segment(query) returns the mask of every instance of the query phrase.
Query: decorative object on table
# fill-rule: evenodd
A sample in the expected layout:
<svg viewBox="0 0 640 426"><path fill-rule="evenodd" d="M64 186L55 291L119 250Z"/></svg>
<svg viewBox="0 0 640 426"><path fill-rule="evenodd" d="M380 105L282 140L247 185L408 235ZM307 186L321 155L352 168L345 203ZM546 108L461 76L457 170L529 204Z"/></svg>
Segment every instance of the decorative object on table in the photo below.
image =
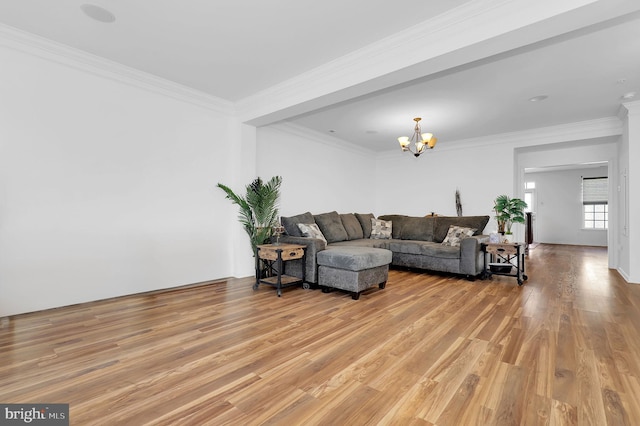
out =
<svg viewBox="0 0 640 426"><path fill-rule="evenodd" d="M273 245L280 245L280 239L281 235L283 235L285 231L284 226L280 225L282 224L276 224L278 225L274 226L272 232L276 239Z"/></svg>
<svg viewBox="0 0 640 426"><path fill-rule="evenodd" d="M455 196L455 201L457 216L462 216L462 207L460 194L459 189L456 189Z"/></svg>
<svg viewBox="0 0 640 426"><path fill-rule="evenodd" d="M436 146L437 138L431 133L422 133L420 124L421 118L417 117L413 119L415 123L413 135L411 137L403 136L398 138L398 141L401 147L402 151L406 151L411 153L416 157L420 156L427 149L432 149ZM413 144L413 150L411 144Z"/></svg>
<svg viewBox="0 0 640 426"><path fill-rule="evenodd" d="M501 243L502 241L502 235L496 232L489 234L489 242L494 244Z"/></svg>
<svg viewBox="0 0 640 426"><path fill-rule="evenodd" d="M513 223L525 223L524 209L527 207L527 203L518 198L511 198L506 195L499 195L494 201L494 205L493 209L496 214L495 218L498 225L498 232L507 235L512 235L511 231Z"/></svg>
<svg viewBox="0 0 640 426"><path fill-rule="evenodd" d="M261 178L257 178L245 187L246 193L244 196L237 195L228 187L220 183L216 185L226 193L226 197L233 203L238 205L240 209L238 219L243 226L249 237L253 255L256 254L257 246L267 243L272 234L273 228L278 225L278 208L279 192L282 181L282 177L278 176L274 176L267 183L263 182Z"/></svg>

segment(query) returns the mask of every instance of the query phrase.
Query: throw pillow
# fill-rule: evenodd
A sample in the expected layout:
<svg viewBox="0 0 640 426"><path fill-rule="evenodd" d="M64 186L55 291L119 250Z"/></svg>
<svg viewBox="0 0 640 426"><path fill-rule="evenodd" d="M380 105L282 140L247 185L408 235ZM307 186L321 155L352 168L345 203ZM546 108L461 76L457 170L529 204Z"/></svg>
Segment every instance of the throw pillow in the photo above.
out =
<svg viewBox="0 0 640 426"><path fill-rule="evenodd" d="M490 218L487 214L484 216L436 216L432 218L435 220L434 227L434 232L433 241L439 243L443 241L447 234L450 226L453 225L462 227L475 228L476 230L476 235L481 234Z"/></svg>
<svg viewBox="0 0 640 426"><path fill-rule="evenodd" d="M475 228L470 228L451 225L446 236L442 242L442 245L455 247L459 246L462 239L472 236L476 230Z"/></svg>
<svg viewBox="0 0 640 426"><path fill-rule="evenodd" d="M301 223L297 225L302 234L302 236L307 237L314 238L322 240L326 243L328 242L318 227L316 223L308 224L303 224Z"/></svg>
<svg viewBox="0 0 640 426"><path fill-rule="evenodd" d="M284 217L284 216L280 218L281 222L285 229L287 234L291 236L301 237L303 236L297 226L300 223L305 224L314 223L314 219L312 214L309 212L289 217Z"/></svg>
<svg viewBox="0 0 640 426"><path fill-rule="evenodd" d="M371 221L372 229L370 237L372 239L391 239L392 235L392 221L388 221L377 219L372 218Z"/></svg>
<svg viewBox="0 0 640 426"><path fill-rule="evenodd" d="M393 222L392 234L391 238L396 239L400 239L401 230L402 230L405 219L409 217L409 216L397 214L389 214L383 215L378 216L378 220L383 220Z"/></svg>

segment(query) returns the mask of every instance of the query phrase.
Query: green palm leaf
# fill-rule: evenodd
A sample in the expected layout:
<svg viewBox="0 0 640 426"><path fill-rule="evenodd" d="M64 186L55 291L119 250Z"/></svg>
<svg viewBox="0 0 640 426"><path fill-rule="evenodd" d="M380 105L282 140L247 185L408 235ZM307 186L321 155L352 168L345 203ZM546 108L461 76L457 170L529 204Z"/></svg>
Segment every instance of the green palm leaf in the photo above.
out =
<svg viewBox="0 0 640 426"><path fill-rule="evenodd" d="M495 218L498 223L500 229L505 229L510 234L512 223L525 223L524 209L527 207L527 203L520 199L516 198L511 198L506 195L499 195L494 201L494 210L496 214Z"/></svg>
<svg viewBox="0 0 640 426"><path fill-rule="evenodd" d="M274 176L266 184L259 177L245 187L246 194L243 196L238 195L227 186L220 183L216 185L226 193L226 198L240 207L238 218L249 237L253 253L255 254L257 245L263 244L268 241L271 236L273 226L278 225L278 210L279 192L282 181L282 177L278 176Z"/></svg>

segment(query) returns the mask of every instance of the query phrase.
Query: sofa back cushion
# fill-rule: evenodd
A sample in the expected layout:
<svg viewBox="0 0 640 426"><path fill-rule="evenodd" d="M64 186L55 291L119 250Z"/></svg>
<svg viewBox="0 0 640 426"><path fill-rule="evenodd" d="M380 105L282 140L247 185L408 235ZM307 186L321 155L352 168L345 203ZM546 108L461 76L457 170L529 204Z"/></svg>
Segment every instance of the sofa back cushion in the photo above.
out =
<svg viewBox="0 0 640 426"><path fill-rule="evenodd" d="M363 230L358 219L352 212L348 214L340 214L340 218L348 236L348 240L362 239L364 236Z"/></svg>
<svg viewBox="0 0 640 426"><path fill-rule="evenodd" d="M291 236L301 237L303 236L300 230L297 225L300 223L305 224L311 224L315 223L314 216L309 212L289 217L282 217L280 218L282 226L284 226L286 233Z"/></svg>
<svg viewBox="0 0 640 426"><path fill-rule="evenodd" d="M326 239L328 243L330 243L348 240L348 234L341 221L340 216L336 211L315 215L314 216L315 222L319 227Z"/></svg>
<svg viewBox="0 0 640 426"><path fill-rule="evenodd" d="M433 239L434 242L441 243L445 238L451 225L476 229L474 235L481 235L490 218L488 215L486 216L435 216L434 234Z"/></svg>
<svg viewBox="0 0 640 426"><path fill-rule="evenodd" d="M355 215L359 222L362 228L363 232L363 238L367 239L370 238L371 233L372 229L371 219L375 219L375 217L372 213L366 214L356 213Z"/></svg>
<svg viewBox="0 0 640 426"><path fill-rule="evenodd" d="M429 216L427 217L408 217L403 219L402 223L402 227L400 231L400 239L407 240L433 241L434 227L434 216Z"/></svg>
<svg viewBox="0 0 640 426"><path fill-rule="evenodd" d="M400 238L401 231L404 224L404 220L410 216L402 215L393 214L389 215L383 215L378 217L378 219L386 221L392 221L392 238L396 239Z"/></svg>

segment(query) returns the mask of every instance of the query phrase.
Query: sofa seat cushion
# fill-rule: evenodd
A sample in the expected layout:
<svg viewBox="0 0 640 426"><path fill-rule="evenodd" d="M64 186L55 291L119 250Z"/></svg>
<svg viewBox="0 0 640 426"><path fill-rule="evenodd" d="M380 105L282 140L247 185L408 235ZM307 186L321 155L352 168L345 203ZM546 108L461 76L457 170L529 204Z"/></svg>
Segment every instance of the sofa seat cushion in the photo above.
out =
<svg viewBox="0 0 640 426"><path fill-rule="evenodd" d="M326 250L320 251L317 255L317 265L352 271L360 271L390 264L392 260L392 254L390 250L366 247L344 246L334 247L330 246Z"/></svg>
<svg viewBox="0 0 640 426"><path fill-rule="evenodd" d="M396 253L402 253L420 255L439 258L460 259L460 247L445 246L439 243L413 240L392 240L389 245L390 250Z"/></svg>
<svg viewBox="0 0 640 426"><path fill-rule="evenodd" d="M351 247L365 247L378 248L389 249L389 242L393 240L382 239L384 240L376 239L364 238L366 239L353 240L337 242L330 244L329 247L345 247L343 246Z"/></svg>

